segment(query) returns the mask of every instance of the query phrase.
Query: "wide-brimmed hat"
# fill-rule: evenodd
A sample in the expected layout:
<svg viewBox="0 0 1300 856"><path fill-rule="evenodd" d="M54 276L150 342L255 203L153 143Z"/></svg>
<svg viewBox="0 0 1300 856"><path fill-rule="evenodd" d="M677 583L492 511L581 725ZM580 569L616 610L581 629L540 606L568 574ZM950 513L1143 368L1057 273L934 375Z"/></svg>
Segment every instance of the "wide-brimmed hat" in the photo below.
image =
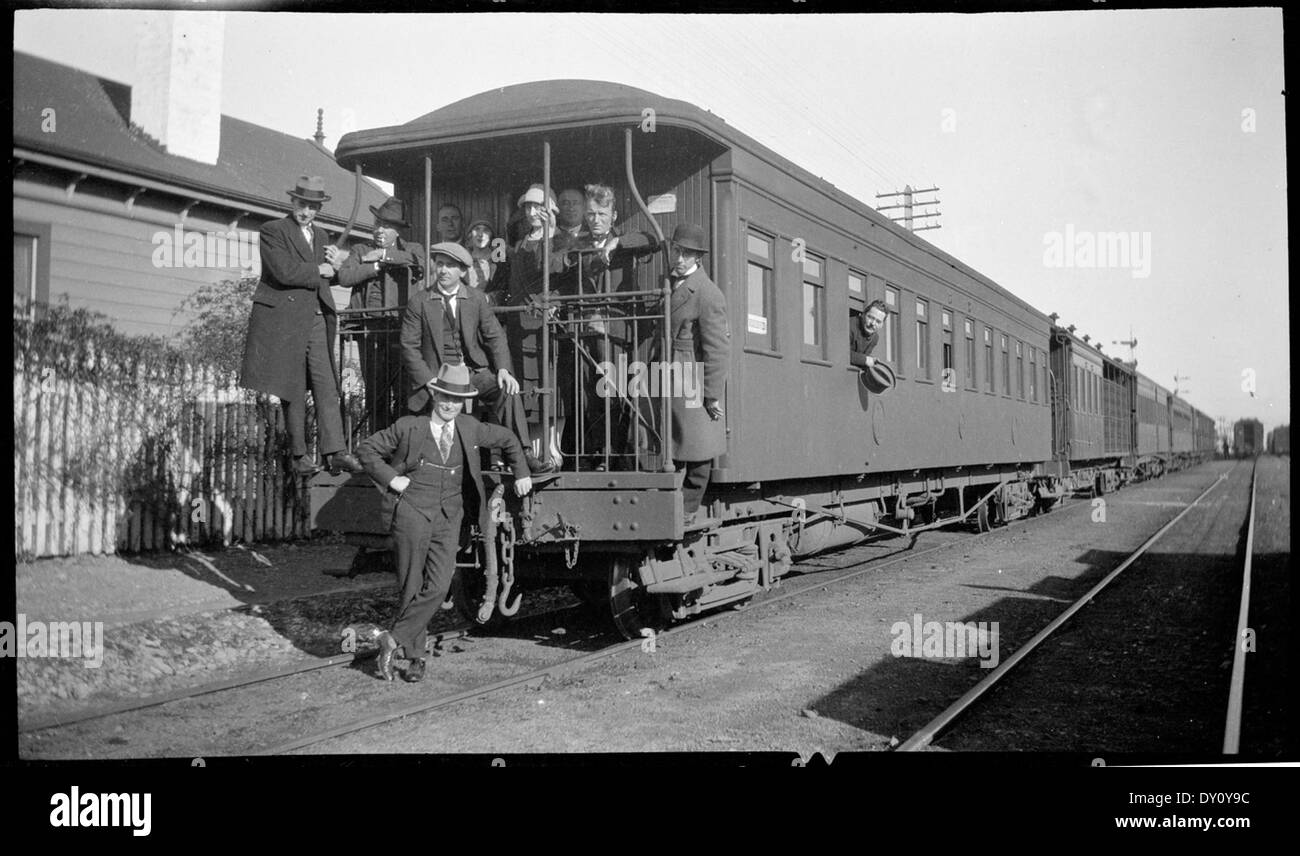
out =
<svg viewBox="0 0 1300 856"><path fill-rule="evenodd" d="M385 201L380 207L368 206L369 210L377 221L385 224L402 228L406 228L410 225L405 218L405 207L404 202L396 197L392 197Z"/></svg>
<svg viewBox="0 0 1300 856"><path fill-rule="evenodd" d="M430 387L433 391L443 393L447 395L467 398L477 396L477 390L470 383L470 371L464 363L443 363L440 367L436 378L431 382Z"/></svg>
<svg viewBox="0 0 1300 856"><path fill-rule="evenodd" d="M676 226L671 237L671 242L679 248L704 253L708 253L707 240L704 230L695 224L683 223Z"/></svg>
<svg viewBox="0 0 1300 856"><path fill-rule="evenodd" d="M431 258L438 255L443 255L452 258L465 268L469 268L473 266L473 259L469 252L461 245L453 242L441 242L432 246L430 253Z"/></svg>
<svg viewBox="0 0 1300 856"><path fill-rule="evenodd" d="M311 176L303 175L298 178L296 187L287 192L290 197L323 203L328 201L332 198L324 193L324 179L319 176Z"/></svg>
<svg viewBox="0 0 1300 856"><path fill-rule="evenodd" d="M863 368L859 377L861 383L872 393L880 394L896 386L896 376L891 367L886 363L876 360L873 364Z"/></svg>
<svg viewBox="0 0 1300 856"><path fill-rule="evenodd" d="M517 202L517 206L521 208L527 203L531 202L539 205L543 204L544 187L540 184L533 184L528 188L524 194L520 196ZM550 210L554 213L558 213L558 206L553 193L546 194Z"/></svg>

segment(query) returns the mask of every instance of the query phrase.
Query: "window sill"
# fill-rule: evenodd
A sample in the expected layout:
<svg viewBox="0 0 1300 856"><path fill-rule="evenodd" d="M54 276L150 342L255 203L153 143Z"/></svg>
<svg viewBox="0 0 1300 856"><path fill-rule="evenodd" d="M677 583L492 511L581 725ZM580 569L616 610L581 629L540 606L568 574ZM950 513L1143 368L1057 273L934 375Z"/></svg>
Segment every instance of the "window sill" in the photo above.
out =
<svg viewBox="0 0 1300 856"><path fill-rule="evenodd" d="M759 355L777 358L783 358L784 354L779 351L774 350L757 346L747 345L743 347L744 352Z"/></svg>
<svg viewBox="0 0 1300 856"><path fill-rule="evenodd" d="M803 356L805 357L801 357L801 362L807 364L815 365L823 367L833 367L834 363L820 358L810 357Z"/></svg>

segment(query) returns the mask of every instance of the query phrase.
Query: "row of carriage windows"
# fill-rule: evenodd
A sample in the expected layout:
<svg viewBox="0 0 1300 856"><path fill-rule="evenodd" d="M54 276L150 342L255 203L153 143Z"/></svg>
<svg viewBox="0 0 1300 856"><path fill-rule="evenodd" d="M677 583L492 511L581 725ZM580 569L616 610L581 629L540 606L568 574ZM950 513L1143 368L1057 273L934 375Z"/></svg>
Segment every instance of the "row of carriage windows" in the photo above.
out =
<svg viewBox="0 0 1300 856"><path fill-rule="evenodd" d="M962 370L966 390L977 391L977 330L982 333L984 366L982 373L985 392L1000 393L1037 403L1047 403L1047 364L1045 352L994 330L972 318L961 318L965 344ZM879 293L868 293L868 275L850 268L847 275L851 327L872 300L883 299L888 312L874 356L890 364L901 378L913 367L917 378L935 380L931 338L932 310L929 300L915 296L910 366L903 362L902 310L904 294L899 288L885 282ZM764 352L779 353L775 320L775 238L752 231L747 233L746 347ZM828 363L825 259L804 250L802 256L801 356L806 360ZM941 306L938 319L941 361L939 379L948 390L958 390L956 314ZM1000 375L995 372L995 365L1001 365Z"/></svg>

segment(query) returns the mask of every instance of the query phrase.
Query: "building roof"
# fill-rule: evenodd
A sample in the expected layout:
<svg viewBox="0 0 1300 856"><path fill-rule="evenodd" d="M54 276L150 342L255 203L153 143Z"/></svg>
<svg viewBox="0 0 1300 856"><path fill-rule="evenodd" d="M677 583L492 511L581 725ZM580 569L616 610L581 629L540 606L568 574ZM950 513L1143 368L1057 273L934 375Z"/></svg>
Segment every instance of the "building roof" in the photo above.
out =
<svg viewBox="0 0 1300 856"><path fill-rule="evenodd" d="M129 124L131 86L31 55L18 52L13 53L13 137L15 149L24 148L179 185L239 203L284 208L288 191L299 174L323 175L331 200L320 215L325 219L345 221L354 201L355 177L336 163L333 154L310 138L298 138L222 114L218 163L208 164L169 154L156 142ZM386 197L382 190L366 180L362 186L362 204L379 206ZM54 109L55 132L42 131L46 108Z"/></svg>

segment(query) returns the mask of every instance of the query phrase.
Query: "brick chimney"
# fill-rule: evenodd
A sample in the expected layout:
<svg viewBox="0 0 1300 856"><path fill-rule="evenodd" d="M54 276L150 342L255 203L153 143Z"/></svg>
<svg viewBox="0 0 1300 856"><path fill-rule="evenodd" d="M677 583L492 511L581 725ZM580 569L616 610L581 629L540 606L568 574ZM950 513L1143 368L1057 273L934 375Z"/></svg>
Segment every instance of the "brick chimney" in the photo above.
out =
<svg viewBox="0 0 1300 856"><path fill-rule="evenodd" d="M220 145L221 94L224 29L224 13L201 11L158 11L146 13L136 52L136 73L131 92L131 122L163 145L168 153L210 164L217 163Z"/></svg>

